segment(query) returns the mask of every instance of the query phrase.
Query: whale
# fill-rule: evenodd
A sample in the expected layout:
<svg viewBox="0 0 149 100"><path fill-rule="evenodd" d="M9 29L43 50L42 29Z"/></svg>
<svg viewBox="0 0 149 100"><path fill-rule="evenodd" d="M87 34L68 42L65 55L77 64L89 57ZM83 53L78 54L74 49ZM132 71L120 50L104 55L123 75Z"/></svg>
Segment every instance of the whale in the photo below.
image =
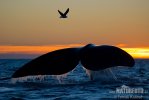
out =
<svg viewBox="0 0 149 100"><path fill-rule="evenodd" d="M105 69L117 66L122 66L133 67L135 63L135 62L132 56L122 49L115 46L107 45L103 45L97 46L93 44L88 44L82 47L70 48L66 48L53 51L42 55L32 60L25 64L14 72L12 76L12 78L16 78L28 76L45 75L61 75L69 72L73 70L77 65L81 63L83 67L89 70L94 71L104 70Z"/></svg>
<svg viewBox="0 0 149 100"><path fill-rule="evenodd" d="M80 60L81 58L81 63L86 69L94 71L102 70L108 68L115 66L126 66L130 67L134 66L135 62L132 56L125 51L117 47L113 46L106 45L96 46L92 44L88 44L90 45L86 45L83 49L85 50L82 50L80 57L81 57Z"/></svg>

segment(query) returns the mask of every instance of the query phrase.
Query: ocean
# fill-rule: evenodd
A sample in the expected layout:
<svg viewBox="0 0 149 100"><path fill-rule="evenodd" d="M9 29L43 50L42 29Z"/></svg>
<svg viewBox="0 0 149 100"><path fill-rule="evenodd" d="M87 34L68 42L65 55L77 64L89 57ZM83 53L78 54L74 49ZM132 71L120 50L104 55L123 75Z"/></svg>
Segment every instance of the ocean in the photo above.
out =
<svg viewBox="0 0 149 100"><path fill-rule="evenodd" d="M135 59L135 66L131 68L119 66L104 70L104 71L93 72L87 71L82 67L79 65L72 71L67 74L68 75L60 76L45 76L45 78L40 78L40 76L37 78L26 80L22 78L23 79L18 79L15 83L13 79L5 79L3 78L8 78L19 68L23 65L31 60L32 59L1 59L0 62L0 100L104 100L108 99L113 100L117 99L120 100L134 99L139 100L149 100L149 59ZM92 74L94 79L95 80L90 81L90 74ZM106 71L110 69L110 72Z"/></svg>

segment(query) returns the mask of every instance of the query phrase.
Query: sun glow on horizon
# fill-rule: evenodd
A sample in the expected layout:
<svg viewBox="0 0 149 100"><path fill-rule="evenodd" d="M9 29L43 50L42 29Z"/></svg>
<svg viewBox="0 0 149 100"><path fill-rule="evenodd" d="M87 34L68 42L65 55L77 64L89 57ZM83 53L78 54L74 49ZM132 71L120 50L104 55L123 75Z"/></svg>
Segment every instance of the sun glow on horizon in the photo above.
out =
<svg viewBox="0 0 149 100"><path fill-rule="evenodd" d="M0 54L7 54L5 55L10 54L30 54L30 55L34 54L38 54L38 55L50 52L56 50L65 48L74 47L79 47L84 45L82 44L72 44L68 45L57 45L41 46L0 46ZM132 56L135 58L148 59L149 57L149 47L147 48L143 47L145 48L131 48L121 47L121 49L125 50L127 52Z"/></svg>
<svg viewBox="0 0 149 100"><path fill-rule="evenodd" d="M41 54L49 52L60 49L72 47L79 47L83 45L80 44L71 44L67 45L52 45L38 46L0 46L0 54L14 53L19 54L21 53L26 54Z"/></svg>
<svg viewBox="0 0 149 100"><path fill-rule="evenodd" d="M146 59L149 58L149 48L121 48L124 50L134 57L135 58L142 58Z"/></svg>

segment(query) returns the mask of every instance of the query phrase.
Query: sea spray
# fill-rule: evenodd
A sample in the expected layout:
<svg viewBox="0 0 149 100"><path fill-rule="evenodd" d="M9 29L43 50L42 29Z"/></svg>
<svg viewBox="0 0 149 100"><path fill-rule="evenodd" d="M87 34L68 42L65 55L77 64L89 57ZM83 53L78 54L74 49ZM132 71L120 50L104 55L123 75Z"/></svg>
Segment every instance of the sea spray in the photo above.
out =
<svg viewBox="0 0 149 100"><path fill-rule="evenodd" d="M107 81L111 81L111 79L114 81L118 80L117 79L113 72L112 73L112 69L110 68L105 69L103 70L95 71L89 70L83 67L83 68L90 79L91 80L98 79L96 80Z"/></svg>
<svg viewBox="0 0 149 100"><path fill-rule="evenodd" d="M64 81L62 80L67 77L68 73L64 73L66 74L58 75L52 75L52 77L56 78L60 84L63 84Z"/></svg>
<svg viewBox="0 0 149 100"><path fill-rule="evenodd" d="M36 81L40 82L48 80L53 80L54 84L55 83L63 84L63 79L67 77L67 72L66 74L58 75L38 75L28 76L16 78L12 78L11 81L11 83L24 82L31 82L29 81L34 82L38 82Z"/></svg>
<svg viewBox="0 0 149 100"><path fill-rule="evenodd" d="M74 79L76 80L70 79L68 78L71 78L73 77L70 77L71 75L74 71L75 70L77 70L75 69L81 66L80 65L79 63L76 67L76 68L75 68L70 72L60 75L37 75L27 76L23 77L13 78L11 80L12 83L21 82L40 82L45 81L43 82L51 80L49 81L51 82L52 80L52 83L59 84L64 84L69 82L70 83L78 82L79 80ZM68 79L66 79L67 77ZM69 74L69 77L68 76Z"/></svg>

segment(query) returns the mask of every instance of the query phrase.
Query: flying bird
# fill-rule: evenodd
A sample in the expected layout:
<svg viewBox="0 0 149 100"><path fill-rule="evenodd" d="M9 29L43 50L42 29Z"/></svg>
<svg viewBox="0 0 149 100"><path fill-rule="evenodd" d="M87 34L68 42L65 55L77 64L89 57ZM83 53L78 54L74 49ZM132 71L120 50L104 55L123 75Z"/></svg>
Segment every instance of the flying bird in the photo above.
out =
<svg viewBox="0 0 149 100"><path fill-rule="evenodd" d="M69 11L69 7L64 14L63 12L62 14L62 12L58 10L59 14L61 15L60 18L67 18L66 14L67 15Z"/></svg>
<svg viewBox="0 0 149 100"><path fill-rule="evenodd" d="M43 75L61 75L71 71L81 62L82 66L87 69L92 71L96 71L103 70L107 68L109 68L117 66L127 66L131 67L134 66L135 62L133 58L133 57L123 50L119 48L114 46L106 45L96 46L92 44L89 44L83 47L73 48L66 48L50 52L46 54L41 55L41 56L36 58L29 62L24 65L19 69L12 75L12 78L16 78L28 76Z"/></svg>

